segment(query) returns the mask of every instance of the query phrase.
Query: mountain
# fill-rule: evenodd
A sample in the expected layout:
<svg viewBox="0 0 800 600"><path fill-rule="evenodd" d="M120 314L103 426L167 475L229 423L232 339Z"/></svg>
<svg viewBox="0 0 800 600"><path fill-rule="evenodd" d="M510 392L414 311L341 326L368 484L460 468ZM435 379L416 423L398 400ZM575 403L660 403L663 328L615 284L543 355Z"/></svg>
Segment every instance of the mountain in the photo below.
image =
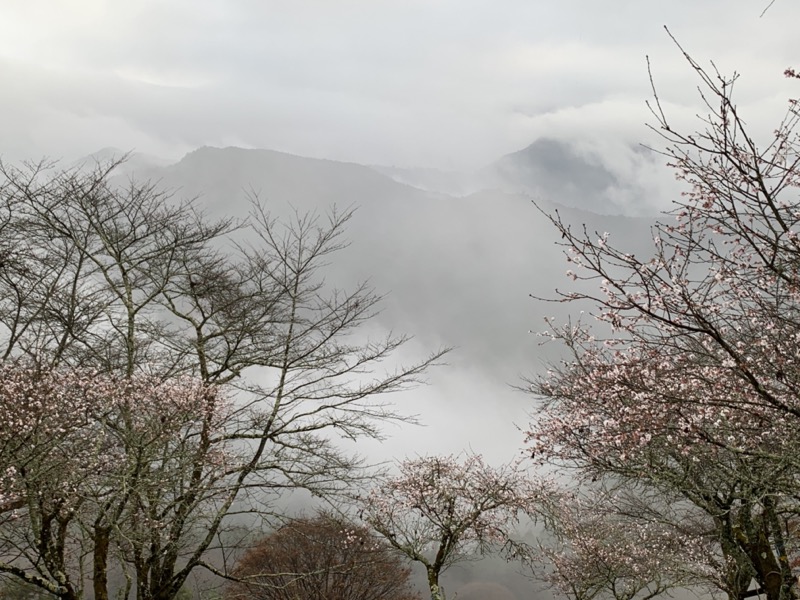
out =
<svg viewBox="0 0 800 600"><path fill-rule="evenodd" d="M269 150L252 150L237 148L218 148L204 147L190 153L177 163L159 171L152 171L168 185L179 187L184 195L203 197L203 204L213 211L225 212L232 209L228 202L235 201L237 208L245 208L247 193L254 193L270 203L289 203L300 209L313 209L337 204L340 208L357 204L362 205L379 199L383 202L408 196L421 195L420 191L392 180L363 165L302 157Z"/></svg>
<svg viewBox="0 0 800 600"><path fill-rule="evenodd" d="M527 196L542 202L583 209L597 214L614 215L630 214L641 215L653 215L658 211L651 203L653 190L634 180L626 180L612 170L595 153L584 151L565 141L541 137L522 150L508 154L477 170L464 172L373 166L376 171L402 183L424 190L459 197L482 191L492 190ZM642 147L623 148L630 168L639 179L649 179L649 172L653 165L652 152Z"/></svg>
<svg viewBox="0 0 800 600"><path fill-rule="evenodd" d="M424 190L368 166L296 156L268 150L205 147L189 153L178 162L167 166L149 165L137 173L181 197L197 198L198 204L212 217L247 215L250 196L258 196L276 216L289 215L291 210L325 212L334 206L358 208L347 232L353 244L331 265L331 279L351 284L368 278L378 290L389 292L381 320L386 326L459 347L459 356L504 372L504 376L525 371L538 347L527 331L538 328L543 312L563 312L559 306L533 302L528 295L548 297L556 286L564 283L565 263L557 246L556 232L541 211L552 212L559 204L537 199L536 206L524 185L515 191L488 189L459 196ZM540 174L541 187L588 190L613 181L600 170L588 171L583 179L559 184L559 176L572 170L557 167L559 152L554 146L542 142L495 162L492 173L515 173L518 181L526 180L530 189ZM577 223L587 223L589 231L624 231L639 252L647 250L650 220L606 215L562 207L562 213ZM553 167L522 168L522 164L543 163L553 159Z"/></svg>
<svg viewBox="0 0 800 600"><path fill-rule="evenodd" d="M326 212L331 206L358 208L348 231L352 244L331 266L330 280L351 284L368 278L379 291L387 291L386 309L378 320L387 328L412 332L430 347L441 343L459 347L459 360L477 364L479 369L509 379L530 369L531 353L537 352L537 343L527 331L540 328L542 310L562 312L559 305L543 306L532 301L528 295L551 296L554 286L563 283L566 266L557 247L554 229L527 194L486 190L459 197L418 189L363 165L295 156L267 150L200 148L169 167L149 169L148 176L183 197L195 197L209 216L245 216L249 210L248 196L257 195L276 216L288 215L290 210ZM647 233L647 226L625 217L611 217L573 210L568 212L576 222L586 222L599 231L620 229ZM542 210L552 210L555 205L542 202Z"/></svg>
<svg viewBox="0 0 800 600"><path fill-rule="evenodd" d="M506 155L481 171L487 181L494 181L497 188L509 191L517 191L560 204L606 214L622 212L620 207L616 206L609 194L619 183L614 175L603 166L580 155L567 143L553 139L541 138L522 150Z"/></svg>

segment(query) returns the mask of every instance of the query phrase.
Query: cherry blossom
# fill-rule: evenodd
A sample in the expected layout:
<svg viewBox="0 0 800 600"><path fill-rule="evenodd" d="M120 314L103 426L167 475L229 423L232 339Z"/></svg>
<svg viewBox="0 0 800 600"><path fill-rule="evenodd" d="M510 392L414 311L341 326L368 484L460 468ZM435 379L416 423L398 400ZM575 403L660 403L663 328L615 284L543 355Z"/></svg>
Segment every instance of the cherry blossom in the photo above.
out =
<svg viewBox="0 0 800 600"><path fill-rule="evenodd" d="M671 503L665 503L614 488L560 485L551 487L540 503L540 510L545 526L536 557L536 576L559 593L575 600L591 600L595 598L609 598L615 600L647 599L691 586L702 586L710 592L725 586L716 579L719 568L712 541L705 533L710 526L707 519L677 498Z"/></svg>
<svg viewBox="0 0 800 600"><path fill-rule="evenodd" d="M217 431L230 405L219 389L190 378L160 380L146 376L123 378L94 372L63 369L41 371L9 364L0 366L0 419L5 424L0 430L0 526L5 531L0 546L8 556L16 543L11 531L27 529L34 538L40 557L36 575L0 560L0 570L7 570L63 598L81 598L83 582L70 574L81 571L87 558L80 550L89 531L93 549L95 570L108 559L108 545L102 553L96 541L114 530L126 541L119 549L134 548L142 532L167 531L169 512L155 519L142 512L158 497L153 495L167 481L175 481L176 472L186 471L186 464L204 464L202 477L212 480L224 476L229 453L224 445L203 446L201 433L208 425ZM95 579L106 573L95 571ZM214 453L224 458L213 460ZM151 535L146 543L155 543Z"/></svg>

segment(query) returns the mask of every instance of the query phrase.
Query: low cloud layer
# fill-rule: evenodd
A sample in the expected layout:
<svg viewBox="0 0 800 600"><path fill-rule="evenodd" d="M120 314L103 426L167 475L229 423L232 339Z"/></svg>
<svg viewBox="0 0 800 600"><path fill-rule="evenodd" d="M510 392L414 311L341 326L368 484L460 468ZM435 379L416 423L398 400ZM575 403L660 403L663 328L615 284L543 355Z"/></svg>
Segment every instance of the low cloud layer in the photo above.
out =
<svg viewBox="0 0 800 600"><path fill-rule="evenodd" d="M779 0L760 18L767 3L742 0L680 1L666 3L509 0L501 4L459 0L362 0L277 2L186 0L164 3L153 0L124 4L103 0L13 0L0 6L0 75L6 83L0 106L4 131L0 152L6 158L34 158L44 154L72 158L108 145L176 158L201 145L263 147L304 155L373 164L475 169L544 137L618 149L648 140L646 100L650 93L644 55L650 55L656 80L676 118L692 116L698 109L692 72L661 26L666 25L698 60L715 59L723 72L741 71L740 98L744 108L759 107L759 114L778 115L795 86L780 75L793 61L799 6ZM609 161L626 160L609 154Z"/></svg>

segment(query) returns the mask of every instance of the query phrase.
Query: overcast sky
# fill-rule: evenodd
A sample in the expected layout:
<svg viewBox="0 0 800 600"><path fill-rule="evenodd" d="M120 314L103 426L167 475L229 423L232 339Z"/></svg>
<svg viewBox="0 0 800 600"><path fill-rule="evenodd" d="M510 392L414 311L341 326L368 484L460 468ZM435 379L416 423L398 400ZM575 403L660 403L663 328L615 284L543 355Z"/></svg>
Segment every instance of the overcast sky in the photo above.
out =
<svg viewBox="0 0 800 600"><path fill-rule="evenodd" d="M781 75L786 66L800 66L796 40L800 5L792 0L779 0L760 18L770 0L260 0L3 0L0 4L0 126L0 155L7 159L54 157L73 158L110 146L175 158L201 145L271 148L307 156L389 165L458 168L480 166L545 136L603 145L635 143L647 138L645 101L649 94L645 55L651 56L657 83L676 115L693 113L692 74L663 30L665 24L698 60L714 59L724 72L741 71L740 103L775 121L798 86Z"/></svg>

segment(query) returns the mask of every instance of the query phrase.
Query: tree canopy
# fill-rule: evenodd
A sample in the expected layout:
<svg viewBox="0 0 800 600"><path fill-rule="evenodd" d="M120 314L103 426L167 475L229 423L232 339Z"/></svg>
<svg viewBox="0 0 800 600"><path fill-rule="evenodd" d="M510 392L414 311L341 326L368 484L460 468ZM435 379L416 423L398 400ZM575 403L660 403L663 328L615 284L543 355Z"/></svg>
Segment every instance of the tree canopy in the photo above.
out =
<svg viewBox="0 0 800 600"><path fill-rule="evenodd" d="M400 556L367 528L328 513L321 513L314 517L293 519L256 543L238 562L233 574L239 581L228 588L226 598L233 600L241 598L249 600L293 600L297 598L318 598L328 600L418 600L419 596L410 584L411 573Z"/></svg>

